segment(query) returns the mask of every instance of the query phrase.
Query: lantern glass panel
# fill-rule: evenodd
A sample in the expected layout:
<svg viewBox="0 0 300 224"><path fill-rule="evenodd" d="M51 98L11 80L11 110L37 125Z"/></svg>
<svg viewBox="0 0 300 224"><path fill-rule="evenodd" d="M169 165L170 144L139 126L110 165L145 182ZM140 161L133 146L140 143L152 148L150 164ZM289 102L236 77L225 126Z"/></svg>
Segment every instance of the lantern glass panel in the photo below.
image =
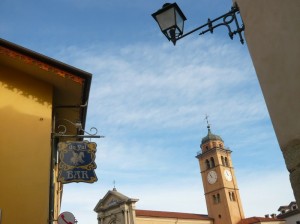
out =
<svg viewBox="0 0 300 224"><path fill-rule="evenodd" d="M178 12L179 11L175 10L176 14L176 24L181 34L183 33L184 24L184 20Z"/></svg>
<svg viewBox="0 0 300 224"><path fill-rule="evenodd" d="M156 15L156 20L157 20L161 30L164 31L174 26L176 22L175 14L174 12L174 8L171 8L161 13Z"/></svg>

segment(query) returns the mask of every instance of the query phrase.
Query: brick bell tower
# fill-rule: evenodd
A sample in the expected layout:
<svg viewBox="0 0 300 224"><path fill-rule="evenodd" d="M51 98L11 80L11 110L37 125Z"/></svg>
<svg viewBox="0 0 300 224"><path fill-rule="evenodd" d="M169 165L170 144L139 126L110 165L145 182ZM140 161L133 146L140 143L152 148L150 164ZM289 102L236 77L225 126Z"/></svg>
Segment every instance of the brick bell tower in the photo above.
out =
<svg viewBox="0 0 300 224"><path fill-rule="evenodd" d="M201 150L196 157L199 162L201 173L205 196L207 206L208 216L214 219L214 224L237 224L244 218L244 214L238 188L231 157L231 151L224 147L224 143L221 137L211 133L210 126L207 121L208 134L203 138L200 146Z"/></svg>

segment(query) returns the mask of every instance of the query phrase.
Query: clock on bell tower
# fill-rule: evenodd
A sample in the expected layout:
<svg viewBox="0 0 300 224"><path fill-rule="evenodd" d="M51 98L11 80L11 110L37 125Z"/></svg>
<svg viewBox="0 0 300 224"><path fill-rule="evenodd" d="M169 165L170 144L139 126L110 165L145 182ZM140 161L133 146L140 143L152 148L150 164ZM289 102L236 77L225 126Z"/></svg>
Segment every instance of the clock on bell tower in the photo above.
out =
<svg viewBox="0 0 300 224"><path fill-rule="evenodd" d="M207 136L203 138L200 146L201 150L196 157L199 161L206 202L208 212L208 216L214 219L214 224L238 224L244 217L237 181L235 176L231 158L231 151L224 147L224 142L220 136L212 134L209 123L208 125L208 132Z"/></svg>

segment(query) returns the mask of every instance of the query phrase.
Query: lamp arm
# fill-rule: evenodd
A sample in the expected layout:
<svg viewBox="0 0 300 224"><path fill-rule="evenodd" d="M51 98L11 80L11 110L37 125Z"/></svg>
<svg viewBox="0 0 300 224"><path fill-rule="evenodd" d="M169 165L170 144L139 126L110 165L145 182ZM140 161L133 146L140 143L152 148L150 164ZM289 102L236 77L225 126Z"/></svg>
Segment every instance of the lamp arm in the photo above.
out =
<svg viewBox="0 0 300 224"><path fill-rule="evenodd" d="M194 32L202 29L203 28L208 26L208 28L200 33L199 35L202 35L208 32L214 33L213 32L213 30L218 27L221 26L226 26L229 32L228 34L231 39L233 39L233 37L235 34L239 34L240 40L240 41L243 45L244 41L241 32L244 31L244 25L240 26L235 13L239 12L239 10L237 6L236 5L232 7L230 11L221 16L217 17L218 18L211 20L209 18L207 23L196 28L174 39L175 42L180 39L184 38L184 37L189 35ZM237 30L233 31L232 30L229 24L230 24L234 21L235 21L236 29ZM223 18L223 22L215 25L213 25L213 23Z"/></svg>

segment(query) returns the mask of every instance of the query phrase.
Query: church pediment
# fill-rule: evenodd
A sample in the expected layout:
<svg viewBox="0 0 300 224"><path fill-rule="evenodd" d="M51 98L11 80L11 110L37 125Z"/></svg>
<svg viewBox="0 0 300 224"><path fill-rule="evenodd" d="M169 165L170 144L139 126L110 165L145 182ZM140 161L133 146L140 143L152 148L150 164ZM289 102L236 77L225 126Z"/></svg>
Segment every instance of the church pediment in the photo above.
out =
<svg viewBox="0 0 300 224"><path fill-rule="evenodd" d="M125 200L122 198L111 195L109 197L108 196L104 202L103 200L103 204L102 204L104 208L110 207L115 205L120 204L123 202L125 202L128 200Z"/></svg>
<svg viewBox="0 0 300 224"><path fill-rule="evenodd" d="M104 197L99 201L94 210L96 212L103 211L116 206L119 205L126 203L134 202L138 201L137 199L133 199L126 196L120 193L114 188L113 190L108 191Z"/></svg>

